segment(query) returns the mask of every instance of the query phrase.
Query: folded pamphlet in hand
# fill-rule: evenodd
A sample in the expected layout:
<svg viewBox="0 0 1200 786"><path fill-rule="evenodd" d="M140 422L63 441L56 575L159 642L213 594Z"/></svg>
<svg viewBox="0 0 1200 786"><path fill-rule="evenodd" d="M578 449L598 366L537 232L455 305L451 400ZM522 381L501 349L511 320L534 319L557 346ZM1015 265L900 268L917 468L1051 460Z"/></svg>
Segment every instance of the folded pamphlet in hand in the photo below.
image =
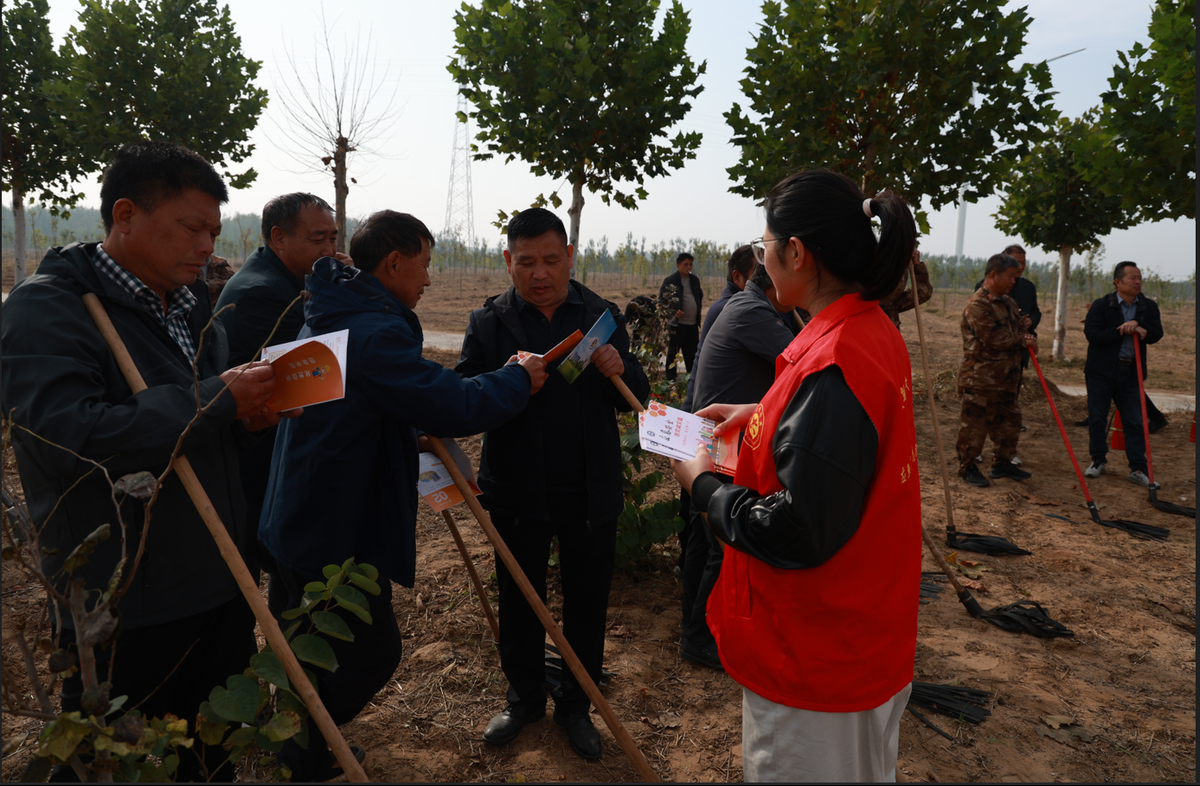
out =
<svg viewBox="0 0 1200 786"><path fill-rule="evenodd" d="M349 330L343 330L264 348L261 357L274 367L276 378L274 395L267 405L275 413L344 398L344 373Z"/></svg>
<svg viewBox="0 0 1200 786"><path fill-rule="evenodd" d="M739 432L726 433L714 439L715 421L697 416L682 410L667 406L652 400L645 411L639 414L639 439L642 448L650 452L682 460L690 460L695 457L697 447L702 444L707 448L717 473L733 476L736 472Z"/></svg>

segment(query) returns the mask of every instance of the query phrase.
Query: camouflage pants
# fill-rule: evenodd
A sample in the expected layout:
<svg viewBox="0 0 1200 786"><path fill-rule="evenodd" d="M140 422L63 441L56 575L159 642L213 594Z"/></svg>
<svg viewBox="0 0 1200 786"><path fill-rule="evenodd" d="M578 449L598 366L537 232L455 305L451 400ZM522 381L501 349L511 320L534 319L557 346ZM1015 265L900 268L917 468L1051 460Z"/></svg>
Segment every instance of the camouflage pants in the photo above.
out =
<svg viewBox="0 0 1200 786"><path fill-rule="evenodd" d="M996 462L1010 461L1016 454L1022 420L1021 411L1017 402L1017 393L1009 391L975 390L968 388L963 390L961 423L956 446L960 477L982 452L986 440L989 436L993 442Z"/></svg>

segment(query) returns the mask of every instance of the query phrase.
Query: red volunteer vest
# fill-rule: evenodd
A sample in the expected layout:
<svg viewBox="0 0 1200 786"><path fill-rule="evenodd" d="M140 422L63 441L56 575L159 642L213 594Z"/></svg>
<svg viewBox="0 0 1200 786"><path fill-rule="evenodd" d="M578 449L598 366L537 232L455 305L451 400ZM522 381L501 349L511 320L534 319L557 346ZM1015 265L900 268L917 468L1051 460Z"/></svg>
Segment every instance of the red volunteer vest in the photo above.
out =
<svg viewBox="0 0 1200 786"><path fill-rule="evenodd" d="M801 709L826 712L859 712L880 706L913 680L921 561L920 502L909 355L902 337L880 308L856 294L845 296L820 312L779 357L775 382L747 426L734 482L766 496L784 489L776 474L772 445L779 419L806 376L836 363L878 432L879 444L875 470L867 491L860 527L847 543L823 565L812 569L782 570L727 546L718 581L707 604L707 616L727 672L741 685L774 702Z"/></svg>

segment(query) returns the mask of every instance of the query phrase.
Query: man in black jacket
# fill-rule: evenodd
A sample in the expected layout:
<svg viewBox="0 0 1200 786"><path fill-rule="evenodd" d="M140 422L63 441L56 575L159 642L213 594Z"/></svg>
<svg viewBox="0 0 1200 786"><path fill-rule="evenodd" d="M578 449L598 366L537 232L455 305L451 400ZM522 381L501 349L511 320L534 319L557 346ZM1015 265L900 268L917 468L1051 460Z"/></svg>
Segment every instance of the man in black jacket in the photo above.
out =
<svg viewBox="0 0 1200 786"><path fill-rule="evenodd" d="M472 313L456 371L465 378L502 368L518 350L544 354L578 329L585 333L607 309L618 323L609 343L597 348L587 369L572 383L554 371L520 416L485 435L479 479L482 499L498 531L544 602L546 595L546 572L551 540L557 536L563 587L563 632L594 682L599 680L603 658L607 608L615 554L616 519L624 508L616 412L630 407L607 376L619 375L636 397L645 401L650 385L637 360L628 351L629 339L617 307L569 278L574 254L561 221L551 212L536 207L519 213L509 224L504 255L513 286ZM507 708L489 722L483 740L499 746L514 740L524 726L545 716L544 629L506 567L497 555L501 664L509 683ZM586 759L601 756L600 736L588 716L589 698L565 668L561 692L556 691L554 720L567 729L572 749Z"/></svg>
<svg viewBox="0 0 1200 786"><path fill-rule="evenodd" d="M659 300L674 304L675 310L674 315L668 322L670 330L666 361L666 379L675 379L677 374L675 362L676 353L681 351L687 372L691 373L698 344L702 309L703 293L698 276L692 275L694 259L691 254L684 252L678 255L676 263L677 271L667 276L660 287Z"/></svg>
<svg viewBox="0 0 1200 786"><path fill-rule="evenodd" d="M263 208L261 237L264 244L249 256L225 287L216 305L229 339L231 364L256 361L264 344L275 345L295 341L304 323L303 304L298 298L317 259L328 255L349 263L349 256L335 253L337 230L331 207L321 198L309 193L291 193L271 199ZM246 448L242 456L242 474L252 559L248 566L256 578L260 559L268 573L274 573L271 561L257 546L257 534L276 436L276 429L270 429ZM283 592L276 592L271 598L283 597ZM272 608L277 614L286 609Z"/></svg>
<svg viewBox="0 0 1200 786"><path fill-rule="evenodd" d="M194 424L183 449L234 543L245 549L246 524L238 472L238 441L279 419L264 408L274 389L274 371L263 363L227 370L228 346L223 328L215 323L204 333L212 312L206 283L197 279L220 231L220 206L227 198L227 189L211 165L195 153L161 142L123 146L105 172L100 197L106 240L49 250L36 273L11 291L2 328L4 412L12 412L14 446L22 484L35 525L42 528L46 575L63 570L65 557L101 524L113 524L113 535L99 544L86 563L59 579L81 578L93 594L105 589L124 555L132 561L144 536L149 540L141 562L123 567L134 579L120 602L119 658L111 647L95 649L100 680L113 662L111 697L124 695L149 718L170 712L191 722L212 688L244 670L256 649L253 617L202 520L175 473L165 479L147 525L141 500L127 495L115 510L110 484L91 462L102 462L111 480L145 470L159 476L167 466L177 439L197 414L197 401L212 408ZM149 388L134 395L80 297L96 293ZM61 710L81 710L83 686L78 674L63 680ZM202 776L197 756L181 755L179 779ZM63 618L63 647L75 648L74 620ZM213 768L227 755L217 745L206 763ZM116 513L127 527L128 544L118 533ZM228 769L208 775L217 780L233 777Z"/></svg>
<svg viewBox="0 0 1200 786"><path fill-rule="evenodd" d="M1089 447L1093 462L1084 473L1089 477L1098 477L1104 472L1108 447L1106 429L1110 404L1115 403L1123 424L1130 472L1127 479L1136 484L1149 487L1140 398L1133 341L1140 342L1143 379L1147 373L1147 345L1157 343L1164 335L1159 308L1156 303L1141 294L1142 276L1134 262L1122 261L1114 269L1115 291L1093 302L1087 313L1084 330L1088 343L1088 351L1084 369L1087 391L1089 417Z"/></svg>

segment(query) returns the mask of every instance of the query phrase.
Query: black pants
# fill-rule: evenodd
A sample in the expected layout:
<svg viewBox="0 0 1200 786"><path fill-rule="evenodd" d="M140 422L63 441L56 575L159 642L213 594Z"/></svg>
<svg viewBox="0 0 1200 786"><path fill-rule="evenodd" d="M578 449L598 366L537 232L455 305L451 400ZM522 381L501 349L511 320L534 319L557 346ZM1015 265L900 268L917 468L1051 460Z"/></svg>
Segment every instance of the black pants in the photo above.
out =
<svg viewBox="0 0 1200 786"><path fill-rule="evenodd" d="M699 513L693 513L691 521L692 531L688 540L685 564L683 572L682 617L682 645L693 651L702 649L716 642L707 624L706 613L707 602L719 575L723 559L723 546L715 537Z"/></svg>
<svg viewBox="0 0 1200 786"><path fill-rule="evenodd" d="M616 520L593 524L580 517L564 513L549 521L518 519L493 512L493 523L541 600L546 600L547 565L552 537L558 537L563 601L562 632L592 680L598 684L603 660L608 603L615 558ZM509 681L508 700L512 704L543 705L546 699L543 685L546 631L497 553L496 567L499 589L500 656L502 668ZM564 667L561 693L554 696L557 709L569 713L587 710L590 701L570 670Z"/></svg>
<svg viewBox="0 0 1200 786"><path fill-rule="evenodd" d="M338 668L334 673L311 665L306 666L316 674L318 693L333 722L340 726L352 720L393 677L401 659L402 646L401 637L391 604L392 588L391 582L381 576L379 582L381 593L377 597L364 592L373 623L368 625L353 614L339 607L329 609L343 618L354 637L352 643L326 636L337 660ZM309 720L308 751L303 750L291 739L285 742L279 756L280 762L292 769L292 782L311 780L329 766L331 755L326 741L314 722ZM281 591L287 594L284 610L299 606L305 584L311 581L324 581L323 577L301 573L279 564L273 577L271 592ZM285 627L292 622L281 622Z"/></svg>
<svg viewBox="0 0 1200 786"><path fill-rule="evenodd" d="M1086 381L1089 418L1089 449L1093 462L1105 462L1108 450L1107 429L1107 417L1111 403L1115 403L1121 418L1124 433L1128 463L1131 470L1146 472L1147 466L1141 408L1136 369L1131 365L1118 365L1115 375L1109 377L1087 376Z"/></svg>
<svg viewBox="0 0 1200 786"><path fill-rule="evenodd" d="M669 343L666 356L666 378L675 379L677 375L675 360L677 351L682 353L685 366L688 373L692 371L699 335L699 325L678 325L670 329L669 338Z"/></svg>
<svg viewBox="0 0 1200 786"><path fill-rule="evenodd" d="M95 650L98 680L107 681L110 662L113 668L111 697L129 696L123 710L139 709L146 718L161 717L169 712L189 722L189 732L194 732L196 717L201 703L207 701L213 688L225 685L228 677L242 673L257 650L253 613L240 595L235 599L210 610L166 623L120 631L114 648ZM215 781L233 781L233 766L227 763L228 752L218 746L204 746L204 761L208 768L208 778ZM198 741L193 750L178 749L180 760L177 781L206 780L199 756L201 747ZM77 673L63 681L60 697L62 712L81 711L82 677ZM75 773L68 768L58 768L52 781L76 781ZM74 647L75 637L73 630L63 629L63 647Z"/></svg>

